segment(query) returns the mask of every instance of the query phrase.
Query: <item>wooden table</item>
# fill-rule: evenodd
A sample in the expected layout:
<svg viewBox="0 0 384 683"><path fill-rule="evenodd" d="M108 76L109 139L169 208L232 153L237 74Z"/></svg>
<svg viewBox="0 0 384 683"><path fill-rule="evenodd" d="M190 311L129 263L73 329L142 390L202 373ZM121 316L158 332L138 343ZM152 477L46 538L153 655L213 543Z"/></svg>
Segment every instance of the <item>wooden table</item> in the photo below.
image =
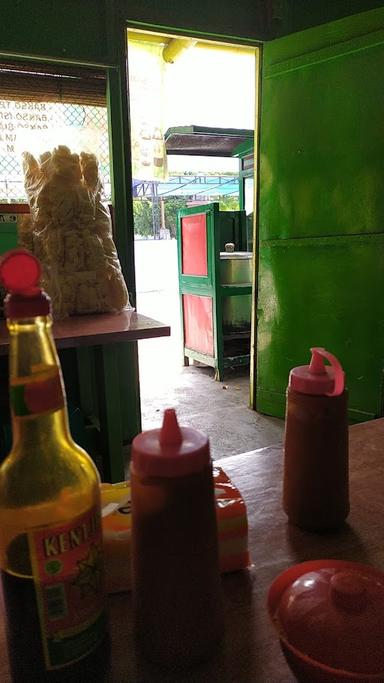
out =
<svg viewBox="0 0 384 683"><path fill-rule="evenodd" d="M345 529L338 533L318 535L304 532L288 525L281 505L282 489L282 446L270 447L216 461L228 474L241 491L247 505L249 522L249 541L252 563L250 570L227 575L222 579L226 612L226 638L221 652L203 668L187 675L167 676L149 673L144 664L133 659L130 598L122 595L110 597L111 607L113 642L113 667L110 681L114 683L153 683L166 683L170 681L181 683L291 683L295 680L285 662L275 634L266 612L266 596L269 585L278 574L290 565L310 559L325 558L341 558L369 563L384 570L384 418L350 427L350 464L351 512Z"/></svg>
<svg viewBox="0 0 384 683"><path fill-rule="evenodd" d="M140 314L135 311L123 311L117 314L106 314L75 316L54 323L53 330L56 345L58 349L67 348L74 348L94 346L104 346L114 343L166 336L171 335L169 326ZM0 355L8 354L9 342L9 336L5 321L0 320Z"/></svg>
<svg viewBox="0 0 384 683"><path fill-rule="evenodd" d="M123 454L123 443L122 404L124 400L120 389L122 381L119 359L122 343L170 335L170 327L134 311L124 311L118 314L106 314L75 316L54 323L53 330L56 345L58 349L77 348L77 367L83 411L89 415L93 408L92 393L97 395L97 422L99 433L99 448L102 458L103 477L105 481L122 481L125 477ZM0 355L7 355L9 347L9 337L5 322L0 320ZM94 351L94 358L91 362L87 351L91 347ZM126 377L124 382L128 384L130 378Z"/></svg>
<svg viewBox="0 0 384 683"><path fill-rule="evenodd" d="M112 638L112 669L108 679L109 683L292 683L294 679L286 664L266 611L266 596L269 585L278 574L290 565L310 559L325 558L347 559L368 563L384 570L384 484L384 418L350 427L350 463L351 511L348 523L341 532L318 535L304 532L288 525L281 504L282 474L282 446L273 446L216 461L226 471L241 491L247 505L249 521L249 540L252 562L250 569L223 576L223 590L226 615L226 636L221 648L211 661L196 671L185 674L167 675L162 672L150 671L145 663L136 659L134 655L130 594L122 594L109 597ZM5 654L4 627L0 631L0 682L6 683L10 681Z"/></svg>

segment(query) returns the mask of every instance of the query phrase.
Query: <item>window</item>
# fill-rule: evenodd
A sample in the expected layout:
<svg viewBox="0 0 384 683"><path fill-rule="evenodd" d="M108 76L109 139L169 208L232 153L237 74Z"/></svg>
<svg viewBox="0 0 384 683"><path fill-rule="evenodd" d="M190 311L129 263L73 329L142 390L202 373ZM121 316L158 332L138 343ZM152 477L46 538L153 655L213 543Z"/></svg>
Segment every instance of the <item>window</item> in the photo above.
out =
<svg viewBox="0 0 384 683"><path fill-rule="evenodd" d="M58 67L54 65L28 64L17 63L13 64L0 64L0 84L2 97L0 101L0 202L26 202L21 161L22 151L29 151L36 156L60 144L66 144L73 151L92 151L97 155L104 184L105 199L109 200L111 196L108 129L108 122L105 91L106 87L105 73L89 69L74 69Z"/></svg>

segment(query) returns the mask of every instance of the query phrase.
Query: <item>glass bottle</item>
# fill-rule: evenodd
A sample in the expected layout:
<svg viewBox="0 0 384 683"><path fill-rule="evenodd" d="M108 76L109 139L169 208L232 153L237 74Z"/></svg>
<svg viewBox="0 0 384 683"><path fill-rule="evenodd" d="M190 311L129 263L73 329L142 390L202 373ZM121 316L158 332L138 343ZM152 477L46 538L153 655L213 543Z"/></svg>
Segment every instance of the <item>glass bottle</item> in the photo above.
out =
<svg viewBox="0 0 384 683"><path fill-rule="evenodd" d="M57 682L102 681L108 662L108 641L103 572L99 480L98 472L88 454L72 440L69 430L65 396L60 366L53 338L49 298L37 286L40 275L40 263L26 251L16 250L7 254L0 265L0 275L5 287L11 291L6 300L5 309L10 337L10 395L13 441L11 452L0 467L0 566L6 618L7 641L12 678L15 683L38 681Z"/></svg>

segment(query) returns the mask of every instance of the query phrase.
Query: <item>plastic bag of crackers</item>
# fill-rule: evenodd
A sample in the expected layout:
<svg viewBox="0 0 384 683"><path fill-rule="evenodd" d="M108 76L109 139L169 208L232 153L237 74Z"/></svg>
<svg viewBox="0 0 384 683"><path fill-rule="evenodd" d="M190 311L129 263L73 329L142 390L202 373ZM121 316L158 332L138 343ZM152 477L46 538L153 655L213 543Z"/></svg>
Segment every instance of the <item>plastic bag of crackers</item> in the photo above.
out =
<svg viewBox="0 0 384 683"><path fill-rule="evenodd" d="M103 312L117 312L130 307L128 293L112 236L111 218L108 210L101 201L102 184L96 155L85 153L73 154L67 146L59 146L51 152L46 152L37 159L27 152L23 154L24 181L31 212L31 220L28 233L22 232L21 242L39 258L43 266L42 285L51 296L55 318L63 318L70 315Z"/></svg>
<svg viewBox="0 0 384 683"><path fill-rule="evenodd" d="M131 590L131 502L129 481L115 484L101 484L102 520L107 592L112 593ZM220 571L223 573L235 571L247 567L250 561L248 549L248 528L246 506L240 493L223 470L214 466L213 473L214 478L216 510L218 529Z"/></svg>

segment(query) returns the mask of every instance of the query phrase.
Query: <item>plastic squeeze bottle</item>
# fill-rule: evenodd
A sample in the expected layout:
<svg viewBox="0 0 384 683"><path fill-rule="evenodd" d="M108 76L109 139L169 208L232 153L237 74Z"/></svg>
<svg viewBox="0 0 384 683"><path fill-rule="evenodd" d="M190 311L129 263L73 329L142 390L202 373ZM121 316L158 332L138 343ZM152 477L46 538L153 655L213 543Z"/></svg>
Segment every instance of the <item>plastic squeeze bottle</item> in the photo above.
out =
<svg viewBox="0 0 384 683"><path fill-rule="evenodd" d="M90 457L74 443L69 432L64 390L60 367L51 330L50 299L39 289L40 263L26 250L14 250L6 254L0 264L0 277L3 284L10 292L5 301L5 310L10 337L10 397L13 439L12 449L0 468L0 570L6 619L7 640L12 679L15 683L101 681L108 664L108 643L103 574L99 481L98 473Z"/></svg>
<svg viewBox="0 0 384 683"><path fill-rule="evenodd" d="M310 364L294 368L290 372L287 393L284 456L283 506L290 522L304 529L311 530L325 530L339 527L349 514L348 454L347 395L344 373L338 360L333 355L322 348L311 348L312 357ZM324 364L324 358L330 362L330 366Z"/></svg>
<svg viewBox="0 0 384 683"><path fill-rule="evenodd" d="M174 409L165 410L162 428L144 432L133 440L131 467L133 592L135 623L138 646L145 656L155 662L170 667L185 667L209 656L218 644L223 632L223 624L218 555L218 546L212 470L208 439L195 429L179 427Z"/></svg>

